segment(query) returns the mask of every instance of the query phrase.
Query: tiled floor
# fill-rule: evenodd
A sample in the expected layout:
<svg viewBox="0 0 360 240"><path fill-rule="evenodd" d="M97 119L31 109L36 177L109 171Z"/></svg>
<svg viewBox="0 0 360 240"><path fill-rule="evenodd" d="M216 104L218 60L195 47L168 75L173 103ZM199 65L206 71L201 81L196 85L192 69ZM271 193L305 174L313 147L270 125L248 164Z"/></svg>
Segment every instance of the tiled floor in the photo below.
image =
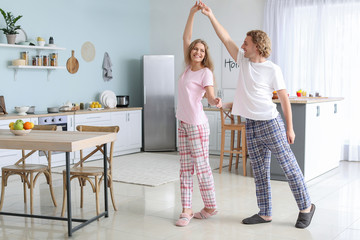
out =
<svg viewBox="0 0 360 240"><path fill-rule="evenodd" d="M256 202L253 178L242 176L241 171L233 170L230 174L225 168L221 176L214 170L219 215L207 220L192 220L189 226L182 228L173 226L181 210L179 181L155 187L147 187L129 184L115 183L115 188L118 211L114 212L109 202L110 216L93 223L74 233L72 239L83 239L90 240L94 239L157 240L163 239L170 240L201 239L211 240L216 239L262 239L287 240L291 239L348 240L360 239L360 163L341 162L340 167L308 183L309 190L313 201L316 205L317 209L311 226L304 230L296 229L294 225L298 213L296 205L286 182L272 181L274 214L272 223L250 226L241 224L241 220L257 212ZM21 218L8 216L0 216L0 239L68 239L66 223L57 221ZM62 194L62 182L61 175L54 175L54 184L58 207L53 207L47 185L41 176L35 190L36 200L34 205L36 214L60 215ZM4 210L8 211L25 212L26 208L22 202L22 187L14 177L6 189ZM92 216L95 212L95 197L87 188L84 209L79 210L79 190L74 180L73 189L73 211L77 217L85 217ZM199 210L203 207L197 185L195 185L193 202L194 210Z"/></svg>

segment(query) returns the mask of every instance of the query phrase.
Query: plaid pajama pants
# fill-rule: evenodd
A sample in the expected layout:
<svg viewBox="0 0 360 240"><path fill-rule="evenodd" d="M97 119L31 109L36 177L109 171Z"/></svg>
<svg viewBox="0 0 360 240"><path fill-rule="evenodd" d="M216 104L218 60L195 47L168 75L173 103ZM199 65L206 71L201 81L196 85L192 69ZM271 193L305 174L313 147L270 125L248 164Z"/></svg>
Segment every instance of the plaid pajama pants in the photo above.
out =
<svg viewBox="0 0 360 240"><path fill-rule="evenodd" d="M287 140L286 133L283 121L279 113L278 117L271 120L261 121L246 119L246 135L248 151L256 185L256 193L258 206L260 210L259 215L272 216L272 208L270 178L270 169L271 153L274 154L281 167L284 172L289 184L290 188L300 210L308 208L311 204L310 198L305 184L303 175Z"/></svg>
<svg viewBox="0 0 360 240"><path fill-rule="evenodd" d="M200 191L205 207L212 209L216 208L215 189L212 171L209 162L209 137L210 131L208 123L200 125L193 125L185 123L181 121L178 129L180 161L180 176L181 200L183 208L192 208L193 178L195 168L200 190Z"/></svg>

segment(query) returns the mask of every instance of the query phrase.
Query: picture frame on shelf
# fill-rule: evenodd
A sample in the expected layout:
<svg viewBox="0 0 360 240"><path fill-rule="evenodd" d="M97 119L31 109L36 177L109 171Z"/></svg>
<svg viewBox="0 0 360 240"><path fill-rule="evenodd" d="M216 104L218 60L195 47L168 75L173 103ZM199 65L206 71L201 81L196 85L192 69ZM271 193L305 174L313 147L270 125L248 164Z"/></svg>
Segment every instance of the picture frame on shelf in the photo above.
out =
<svg viewBox="0 0 360 240"><path fill-rule="evenodd" d="M6 109L5 103L4 96L0 96L0 114L7 114Z"/></svg>

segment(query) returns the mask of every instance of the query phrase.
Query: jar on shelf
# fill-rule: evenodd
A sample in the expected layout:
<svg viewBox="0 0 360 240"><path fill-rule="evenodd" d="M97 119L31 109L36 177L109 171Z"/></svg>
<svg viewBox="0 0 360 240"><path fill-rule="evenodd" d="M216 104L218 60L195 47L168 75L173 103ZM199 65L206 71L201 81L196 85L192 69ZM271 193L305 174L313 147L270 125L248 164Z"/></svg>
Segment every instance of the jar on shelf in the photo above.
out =
<svg viewBox="0 0 360 240"><path fill-rule="evenodd" d="M52 58L50 58L50 66L56 66L56 59Z"/></svg>
<svg viewBox="0 0 360 240"><path fill-rule="evenodd" d="M43 66L49 66L49 57L46 55L43 56L43 62L42 60Z"/></svg>
<svg viewBox="0 0 360 240"><path fill-rule="evenodd" d="M25 61L25 65L28 65L29 63L29 52L27 51L23 51L25 52L21 52L20 55L20 59L24 59Z"/></svg>
<svg viewBox="0 0 360 240"><path fill-rule="evenodd" d="M38 59L36 57L36 56L32 58L32 66L37 66L38 64Z"/></svg>
<svg viewBox="0 0 360 240"><path fill-rule="evenodd" d="M37 62L37 66L42 66L42 56L40 55L36 55Z"/></svg>
<svg viewBox="0 0 360 240"><path fill-rule="evenodd" d="M51 61L51 66L58 66L58 53L51 53L50 56L50 60L51 58L50 63Z"/></svg>

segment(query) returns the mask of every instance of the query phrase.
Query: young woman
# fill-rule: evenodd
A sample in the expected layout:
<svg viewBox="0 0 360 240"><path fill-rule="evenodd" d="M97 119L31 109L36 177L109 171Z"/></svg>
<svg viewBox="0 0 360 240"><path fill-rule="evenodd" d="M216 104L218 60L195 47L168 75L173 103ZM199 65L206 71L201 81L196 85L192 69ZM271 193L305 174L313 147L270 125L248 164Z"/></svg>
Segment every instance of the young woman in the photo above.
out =
<svg viewBox="0 0 360 240"><path fill-rule="evenodd" d="M208 120L203 110L201 99L205 96L210 104L219 107L223 106L220 98L215 98L214 91L213 63L208 52L208 46L203 40L197 39L191 43L193 22L195 13L200 9L199 5L197 1L191 9L185 28L183 36L183 44L186 67L184 72L179 80L178 87L178 101L176 117L179 121L179 126L178 130L179 142L180 164L181 200L183 209L179 219L177 220L176 225L182 227L187 225L193 217L201 219L206 219L216 214L216 206L214 182L211 169L209 163L209 136L210 132L209 127ZM194 214L192 209L193 176L195 169L197 174L201 195L205 206L201 211Z"/></svg>

